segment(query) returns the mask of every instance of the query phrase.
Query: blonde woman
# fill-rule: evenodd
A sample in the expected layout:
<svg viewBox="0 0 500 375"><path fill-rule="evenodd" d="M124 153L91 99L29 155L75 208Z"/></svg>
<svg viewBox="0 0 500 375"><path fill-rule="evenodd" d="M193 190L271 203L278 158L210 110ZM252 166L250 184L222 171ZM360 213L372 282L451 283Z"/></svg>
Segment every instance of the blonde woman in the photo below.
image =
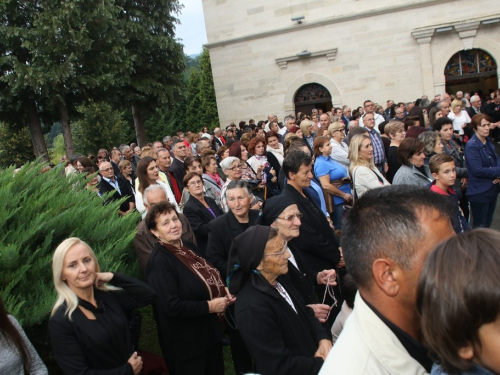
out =
<svg viewBox="0 0 500 375"><path fill-rule="evenodd" d="M450 112L448 116L453 122L453 130L458 131L460 135L464 135L464 129L471 121L470 117L463 107L463 102L459 99L454 99L451 106L452 107Z"/></svg>
<svg viewBox="0 0 500 375"><path fill-rule="evenodd" d="M58 297L49 320L49 328L54 355L64 374L89 373L140 374L142 367L142 358L133 351L127 317L128 312L151 304L156 296L155 291L145 283L122 274L101 271L95 255L91 248L79 238L73 237L65 240L56 248L52 262L54 284Z"/></svg>
<svg viewBox="0 0 500 375"><path fill-rule="evenodd" d="M313 131L313 124L309 119L305 119L301 121L300 125L300 129L302 133L302 137L306 142L307 145L311 152L311 154L313 153L314 141L316 135Z"/></svg>
<svg viewBox="0 0 500 375"><path fill-rule="evenodd" d="M366 134L356 134L350 141L349 148L350 174L354 185L355 197L359 198L367 191L374 188L391 185L390 184L375 166L373 156L373 146L370 137Z"/></svg>

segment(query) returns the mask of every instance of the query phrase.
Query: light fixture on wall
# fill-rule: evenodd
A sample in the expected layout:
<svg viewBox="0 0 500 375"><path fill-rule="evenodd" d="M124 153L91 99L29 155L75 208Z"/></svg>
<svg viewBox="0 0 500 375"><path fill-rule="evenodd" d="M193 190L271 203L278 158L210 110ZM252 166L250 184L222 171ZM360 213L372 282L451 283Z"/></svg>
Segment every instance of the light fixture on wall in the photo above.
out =
<svg viewBox="0 0 500 375"><path fill-rule="evenodd" d="M301 24L303 19L305 19L305 16L296 16L298 17L294 17L290 20L295 21L299 24Z"/></svg>
<svg viewBox="0 0 500 375"><path fill-rule="evenodd" d="M305 50L301 52L296 54L297 57L305 57L311 55L311 52L307 51L309 50Z"/></svg>
<svg viewBox="0 0 500 375"><path fill-rule="evenodd" d="M495 18L497 19L491 19L482 21L482 24L489 24L498 23L500 20L499 18Z"/></svg>
<svg viewBox="0 0 500 375"><path fill-rule="evenodd" d="M436 32L443 32L450 31L454 28L450 26L451 27L444 27L436 29Z"/></svg>

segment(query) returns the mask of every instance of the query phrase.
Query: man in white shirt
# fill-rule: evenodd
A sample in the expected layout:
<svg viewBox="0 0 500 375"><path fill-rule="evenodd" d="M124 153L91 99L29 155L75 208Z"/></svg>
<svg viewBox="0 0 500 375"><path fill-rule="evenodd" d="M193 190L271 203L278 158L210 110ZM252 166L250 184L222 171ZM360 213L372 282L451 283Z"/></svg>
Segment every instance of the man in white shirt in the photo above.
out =
<svg viewBox="0 0 500 375"><path fill-rule="evenodd" d="M393 375L408 374L421 375L429 373L433 364L421 339L420 319L416 305L417 283L425 259L438 242L454 235L447 200L427 189L401 185L369 190L351 210L343 223L342 232L342 245L346 266L358 287L353 312L347 321L343 330L318 375L342 374L357 375L365 374L382 375L389 374Z"/></svg>
<svg viewBox="0 0 500 375"><path fill-rule="evenodd" d="M381 123L385 121L385 120L384 116L380 115L381 114L375 112L375 108L374 103L370 100L366 100L364 103L364 112L367 113L374 113L375 125L374 129L379 133L378 126ZM363 116L359 118L359 126L364 127L363 120Z"/></svg>

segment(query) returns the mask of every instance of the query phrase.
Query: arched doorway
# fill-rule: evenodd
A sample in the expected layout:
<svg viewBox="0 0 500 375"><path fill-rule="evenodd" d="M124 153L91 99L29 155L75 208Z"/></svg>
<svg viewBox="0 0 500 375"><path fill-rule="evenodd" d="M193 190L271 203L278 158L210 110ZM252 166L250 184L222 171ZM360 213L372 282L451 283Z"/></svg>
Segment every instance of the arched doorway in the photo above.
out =
<svg viewBox="0 0 500 375"><path fill-rule="evenodd" d="M492 91L498 89L497 69L497 65L494 59L486 52L480 49L470 49L472 50L461 51L452 56L445 68L446 88L446 92L451 93L455 93L458 91L473 93L477 91L487 94Z"/></svg>
<svg viewBox="0 0 500 375"><path fill-rule="evenodd" d="M295 113L301 112L310 115L314 108L318 109L322 109L325 114L328 111L332 108L332 98L330 92L323 86L317 83L310 83L300 87L297 91L294 98Z"/></svg>

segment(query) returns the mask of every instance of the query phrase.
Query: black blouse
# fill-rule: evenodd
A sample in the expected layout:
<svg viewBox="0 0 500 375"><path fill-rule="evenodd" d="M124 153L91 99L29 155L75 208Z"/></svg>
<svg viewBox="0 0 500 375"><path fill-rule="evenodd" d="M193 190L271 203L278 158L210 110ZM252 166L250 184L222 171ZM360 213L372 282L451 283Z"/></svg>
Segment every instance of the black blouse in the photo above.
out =
<svg viewBox="0 0 500 375"><path fill-rule="evenodd" d="M70 320L65 313L67 305L63 304L49 320L50 336L55 357L60 367L65 374L83 374L90 375L103 374L102 370L106 370L106 374L113 375L129 374L133 375L132 367L127 362L133 352L127 317L127 313L135 309L149 305L156 297L154 290L146 284L126 275L115 273L109 284L123 289L116 291L102 291L94 288L94 294L98 307L95 307L87 301L79 300L79 304L90 311L96 316L95 320L88 319L79 308L74 311Z"/></svg>

